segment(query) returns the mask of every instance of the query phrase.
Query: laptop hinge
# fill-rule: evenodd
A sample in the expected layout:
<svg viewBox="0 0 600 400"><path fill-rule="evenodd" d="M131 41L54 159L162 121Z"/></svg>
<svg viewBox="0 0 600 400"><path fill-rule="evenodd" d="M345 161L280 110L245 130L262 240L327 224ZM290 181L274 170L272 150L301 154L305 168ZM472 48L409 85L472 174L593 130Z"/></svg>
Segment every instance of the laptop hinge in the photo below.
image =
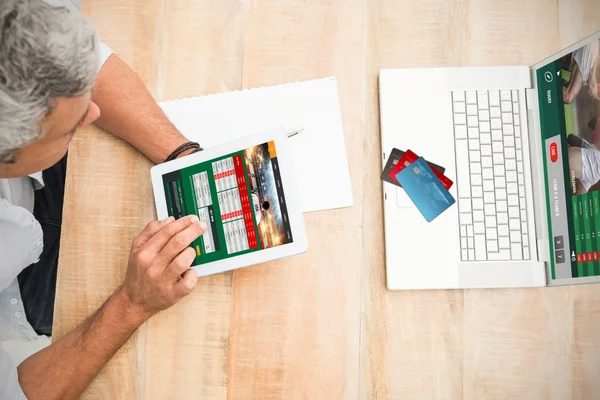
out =
<svg viewBox="0 0 600 400"><path fill-rule="evenodd" d="M535 102L533 101L534 89L525 89L526 105L527 110L534 110L534 106Z"/></svg>

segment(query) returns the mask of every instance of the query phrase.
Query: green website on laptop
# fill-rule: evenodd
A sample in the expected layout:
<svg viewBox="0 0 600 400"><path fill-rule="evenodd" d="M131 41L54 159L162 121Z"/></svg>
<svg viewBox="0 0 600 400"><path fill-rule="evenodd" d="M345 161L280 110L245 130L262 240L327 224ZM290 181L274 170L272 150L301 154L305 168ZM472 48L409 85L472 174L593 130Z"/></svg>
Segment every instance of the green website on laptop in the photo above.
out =
<svg viewBox="0 0 600 400"><path fill-rule="evenodd" d="M538 99L539 103L543 154L551 261L551 280L592 277L600 275L600 77L600 40L596 39L584 46L537 70Z"/></svg>

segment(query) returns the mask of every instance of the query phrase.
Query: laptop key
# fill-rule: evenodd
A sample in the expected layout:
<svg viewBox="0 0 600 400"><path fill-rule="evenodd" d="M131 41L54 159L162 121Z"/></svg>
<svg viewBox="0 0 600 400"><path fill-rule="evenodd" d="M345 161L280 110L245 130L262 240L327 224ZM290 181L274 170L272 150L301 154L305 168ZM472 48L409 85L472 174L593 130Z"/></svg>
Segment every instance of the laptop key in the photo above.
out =
<svg viewBox="0 0 600 400"><path fill-rule="evenodd" d="M461 225L468 225L472 224L472 214L470 213L460 213L459 216L459 220Z"/></svg>
<svg viewBox="0 0 600 400"><path fill-rule="evenodd" d="M522 249L520 243L519 244L513 243L511 246L511 259L514 260L520 260L523 258Z"/></svg>
<svg viewBox="0 0 600 400"><path fill-rule="evenodd" d="M507 212L507 201L505 200L499 200L496 204L497 211L500 212Z"/></svg>
<svg viewBox="0 0 600 400"><path fill-rule="evenodd" d="M477 261L481 261L486 260L486 242L485 235L476 235L474 236L475 242L475 257Z"/></svg>
<svg viewBox="0 0 600 400"><path fill-rule="evenodd" d="M462 113L454 113L454 121L456 125L466 125L467 121L466 118L466 114Z"/></svg>
<svg viewBox="0 0 600 400"><path fill-rule="evenodd" d="M495 107L491 107L490 110L490 117L492 120L496 119L499 121L500 121L501 115L501 108L497 106Z"/></svg>
<svg viewBox="0 0 600 400"><path fill-rule="evenodd" d="M475 139L479 137L479 131L478 127L469 127L468 130L468 138L471 139Z"/></svg>
<svg viewBox="0 0 600 400"><path fill-rule="evenodd" d="M453 104L453 111L456 113L465 113L466 111L466 107L464 102L459 102L455 101Z"/></svg>
<svg viewBox="0 0 600 400"><path fill-rule="evenodd" d="M469 104L477 104L477 96L475 91L467 91L466 94L466 103Z"/></svg>
<svg viewBox="0 0 600 400"><path fill-rule="evenodd" d="M469 166L467 162L469 154L467 140L455 140L455 146L457 174L456 173L457 184L458 198L467 198L471 197L470 186L470 175Z"/></svg>
<svg viewBox="0 0 600 400"><path fill-rule="evenodd" d="M520 244L521 242L521 235L519 231L510 230L510 240L512 244L517 243Z"/></svg>
<svg viewBox="0 0 600 400"><path fill-rule="evenodd" d="M481 210L474 210L472 214L473 221L476 222L483 222L484 220L484 212Z"/></svg>
<svg viewBox="0 0 600 400"><path fill-rule="evenodd" d="M484 193L487 192L493 192L494 190L494 185L493 180L483 180L483 187Z"/></svg>
<svg viewBox="0 0 600 400"><path fill-rule="evenodd" d="M512 113L507 113L503 112L502 115L502 123L505 124L512 124Z"/></svg>
<svg viewBox="0 0 600 400"><path fill-rule="evenodd" d="M508 236L509 234L509 232L508 225L504 224L502 225L498 225L497 229L498 231L498 236Z"/></svg>
<svg viewBox="0 0 600 400"><path fill-rule="evenodd" d="M476 222L473 224L475 237L479 236L477 235L481 235L485 234L485 227L483 222Z"/></svg>
<svg viewBox="0 0 600 400"><path fill-rule="evenodd" d="M484 193L484 203L489 204L491 204L495 202L495 200L494 193L488 192L486 193Z"/></svg>
<svg viewBox="0 0 600 400"><path fill-rule="evenodd" d="M497 216L497 221L499 225L507 225L508 223L508 214L506 213L498 213Z"/></svg>
<svg viewBox="0 0 600 400"><path fill-rule="evenodd" d="M466 126L462 125L455 125L454 129L455 135L455 139L466 139L467 135L467 130Z"/></svg>
<svg viewBox="0 0 600 400"><path fill-rule="evenodd" d="M464 91L453 91L452 93L452 97L455 102L458 101L460 101L464 102L465 100L465 95Z"/></svg>
<svg viewBox="0 0 600 400"><path fill-rule="evenodd" d="M467 261L469 260L468 255L468 251L467 249L463 249L462 251L461 249L461 261Z"/></svg>
<svg viewBox="0 0 600 400"><path fill-rule="evenodd" d="M489 91L489 102L490 106L498 106L500 103L500 99L499 92L497 91Z"/></svg>
<svg viewBox="0 0 600 400"><path fill-rule="evenodd" d="M479 91L478 93L477 91L477 96L479 109L487 109L489 104L488 101L488 93L485 91Z"/></svg>

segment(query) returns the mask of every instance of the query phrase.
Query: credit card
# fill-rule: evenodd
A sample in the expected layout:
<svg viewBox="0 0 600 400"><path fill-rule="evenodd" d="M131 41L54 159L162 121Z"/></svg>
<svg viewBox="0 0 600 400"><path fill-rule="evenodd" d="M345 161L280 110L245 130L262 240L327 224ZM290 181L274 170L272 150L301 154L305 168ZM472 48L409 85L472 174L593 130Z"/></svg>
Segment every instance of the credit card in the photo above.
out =
<svg viewBox="0 0 600 400"><path fill-rule="evenodd" d="M390 153L384 169L381 175L381 179L387 182L395 185L400 187L400 185L395 178L395 174L391 176L392 169L394 168L405 153L405 152L396 148L393 148ZM445 168L436 164L427 161L431 168L436 170L443 174L445 172Z"/></svg>
<svg viewBox="0 0 600 400"><path fill-rule="evenodd" d="M399 172L396 177L408 195L428 222L430 222L455 203L455 200L435 174L424 159L420 157L406 168Z"/></svg>
<svg viewBox="0 0 600 400"><path fill-rule="evenodd" d="M389 177L395 179L396 174L418 159L420 157L410 150L407 150L396 165L392 170ZM446 188L449 189L454 183L444 175L435 169L432 169L434 173Z"/></svg>

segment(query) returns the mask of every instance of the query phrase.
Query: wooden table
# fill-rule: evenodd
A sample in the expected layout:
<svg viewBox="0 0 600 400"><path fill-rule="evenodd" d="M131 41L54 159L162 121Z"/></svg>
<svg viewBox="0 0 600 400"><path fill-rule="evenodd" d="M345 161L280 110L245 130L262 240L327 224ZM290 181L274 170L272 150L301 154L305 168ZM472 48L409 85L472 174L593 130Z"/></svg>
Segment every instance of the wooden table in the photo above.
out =
<svg viewBox="0 0 600 400"><path fill-rule="evenodd" d="M158 101L336 75L340 99L354 195L354 207L305 215L311 248L307 255L201 279L195 292L179 304L145 323L102 372L83 397L102 399L445 399L599 399L600 393L600 285L526 290L476 290L388 292L385 287L377 84L378 68L393 66L531 64L600 29L600 3L596 0L314 0L310 1L110 0L84 0L84 12L91 16L103 40L137 71ZM128 145L95 127L78 133L70 151L55 321L56 337L65 334L96 309L123 280L131 240L154 215L149 176L150 163Z"/></svg>

